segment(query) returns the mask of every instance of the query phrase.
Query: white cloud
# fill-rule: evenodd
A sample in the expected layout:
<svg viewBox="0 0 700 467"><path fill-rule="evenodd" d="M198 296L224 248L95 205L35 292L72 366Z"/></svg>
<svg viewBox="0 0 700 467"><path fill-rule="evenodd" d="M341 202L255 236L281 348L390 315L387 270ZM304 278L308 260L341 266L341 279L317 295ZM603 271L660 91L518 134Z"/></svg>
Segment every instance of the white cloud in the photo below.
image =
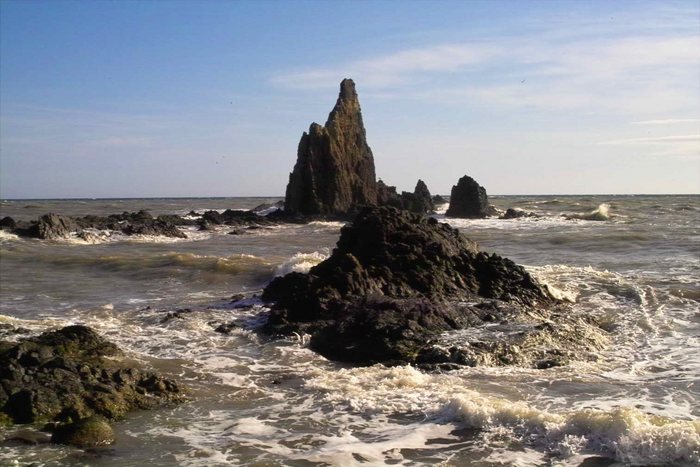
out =
<svg viewBox="0 0 700 467"><path fill-rule="evenodd" d="M692 123L696 123L700 122L700 119L690 118L676 118L674 119L659 119L651 120L637 121L630 123L633 125L666 125L673 124Z"/></svg>
<svg viewBox="0 0 700 467"><path fill-rule="evenodd" d="M678 135L655 137L651 137L635 138L618 140L606 141L598 144L613 145L647 144L660 144L694 142L700 142L700 134L692 134L690 135Z"/></svg>

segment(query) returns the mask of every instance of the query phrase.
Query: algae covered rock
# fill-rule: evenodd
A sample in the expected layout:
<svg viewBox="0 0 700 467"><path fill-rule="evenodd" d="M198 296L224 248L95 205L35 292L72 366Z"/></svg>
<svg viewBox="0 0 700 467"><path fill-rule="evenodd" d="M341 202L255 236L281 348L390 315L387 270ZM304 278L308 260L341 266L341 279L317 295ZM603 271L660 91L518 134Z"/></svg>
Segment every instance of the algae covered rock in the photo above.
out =
<svg viewBox="0 0 700 467"><path fill-rule="evenodd" d="M52 443L70 445L81 448L89 448L113 444L115 440L114 432L107 420L102 417L96 416L92 416L76 421L58 426L52 435L51 440Z"/></svg>
<svg viewBox="0 0 700 467"><path fill-rule="evenodd" d="M31 423L51 421L67 422L74 421L94 415L100 415L108 419L120 419L130 410L151 408L164 403L180 401L184 399L183 389L175 382L151 372L132 367L120 360L123 354L119 348L88 327L76 325L13 342L0 342L0 411L15 423Z"/></svg>

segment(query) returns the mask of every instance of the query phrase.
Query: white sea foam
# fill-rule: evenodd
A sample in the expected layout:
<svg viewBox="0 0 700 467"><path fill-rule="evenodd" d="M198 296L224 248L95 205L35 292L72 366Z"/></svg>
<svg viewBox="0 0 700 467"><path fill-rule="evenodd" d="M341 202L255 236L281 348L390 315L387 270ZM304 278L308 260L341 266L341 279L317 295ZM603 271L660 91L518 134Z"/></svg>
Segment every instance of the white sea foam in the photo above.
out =
<svg viewBox="0 0 700 467"><path fill-rule="evenodd" d="M275 271L275 277L282 276L292 272L297 272L306 273L314 266L325 260L329 255L328 249L321 250L310 253L298 253L277 267Z"/></svg>
<svg viewBox="0 0 700 467"><path fill-rule="evenodd" d="M0 230L0 243L19 240L19 236L16 235L1 229Z"/></svg>
<svg viewBox="0 0 700 467"><path fill-rule="evenodd" d="M581 214L577 213L564 215L564 217L568 219L575 219L597 221L605 221L609 220L612 216L610 212L610 205L606 203L601 203L597 208L589 212Z"/></svg>

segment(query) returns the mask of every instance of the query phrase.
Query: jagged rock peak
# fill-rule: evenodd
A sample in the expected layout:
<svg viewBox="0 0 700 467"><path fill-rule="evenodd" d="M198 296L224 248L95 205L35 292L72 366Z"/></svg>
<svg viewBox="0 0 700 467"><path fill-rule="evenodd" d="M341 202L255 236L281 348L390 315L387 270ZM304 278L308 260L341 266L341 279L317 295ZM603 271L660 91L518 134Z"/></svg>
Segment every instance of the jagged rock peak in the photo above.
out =
<svg viewBox="0 0 700 467"><path fill-rule="evenodd" d="M353 80L346 79L341 82L339 97L324 127L313 122L308 133L304 133L299 143L297 160L287 186L285 201L285 211L289 213L310 215L345 214L354 212L364 205L374 205L377 201L377 187L373 155L367 141L358 98Z"/></svg>

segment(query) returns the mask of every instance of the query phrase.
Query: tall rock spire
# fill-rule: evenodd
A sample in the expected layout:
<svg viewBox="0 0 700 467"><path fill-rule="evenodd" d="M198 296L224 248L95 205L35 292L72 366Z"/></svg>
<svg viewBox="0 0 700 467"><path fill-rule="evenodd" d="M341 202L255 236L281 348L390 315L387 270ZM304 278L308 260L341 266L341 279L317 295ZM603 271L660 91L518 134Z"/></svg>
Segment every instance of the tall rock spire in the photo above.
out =
<svg viewBox="0 0 700 467"><path fill-rule="evenodd" d="M343 214L355 212L363 205L374 205L377 201L377 187L373 154L366 140L366 135L354 82L350 79L345 79L341 82L339 97L324 126L312 123L308 132L303 134L299 143L297 160L287 186L285 201L285 211L295 214Z"/></svg>

